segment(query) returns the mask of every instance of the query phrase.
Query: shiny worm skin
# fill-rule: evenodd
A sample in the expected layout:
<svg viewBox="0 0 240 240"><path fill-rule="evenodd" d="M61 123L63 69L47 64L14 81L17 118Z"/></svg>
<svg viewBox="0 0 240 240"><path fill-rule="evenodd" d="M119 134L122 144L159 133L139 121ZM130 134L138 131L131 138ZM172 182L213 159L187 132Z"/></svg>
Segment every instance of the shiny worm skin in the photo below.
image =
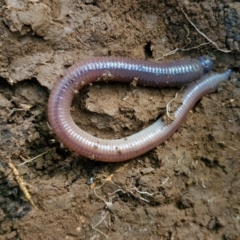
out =
<svg viewBox="0 0 240 240"><path fill-rule="evenodd" d="M118 162L128 160L143 154L157 146L171 136L180 126L189 111L194 105L203 95L216 91L218 83L227 79L231 74L230 70L221 74L211 74L203 75L212 69L213 63L208 56L204 56L197 59L180 60L178 61L157 63L146 61L117 57L99 57L86 59L75 64L68 69L65 74L54 86L49 97L48 108L48 117L50 125L59 140L71 150L81 155L91 159L107 162ZM70 113L70 109L72 101L76 93L83 87L95 81L113 81L126 82L130 83L134 81L138 84L146 86L181 86L192 82L186 89L182 101L182 105L175 111L175 120L166 126L161 119L160 119L145 129L128 137L112 140L98 138L89 134L78 127L74 122Z"/></svg>

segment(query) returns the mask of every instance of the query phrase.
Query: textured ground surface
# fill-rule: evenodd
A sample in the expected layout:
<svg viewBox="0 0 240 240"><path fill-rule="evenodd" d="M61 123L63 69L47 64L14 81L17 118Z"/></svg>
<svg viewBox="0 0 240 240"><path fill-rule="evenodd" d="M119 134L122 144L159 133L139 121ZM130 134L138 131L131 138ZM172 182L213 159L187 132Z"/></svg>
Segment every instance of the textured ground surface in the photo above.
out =
<svg viewBox="0 0 240 240"><path fill-rule="evenodd" d="M240 4L235 1L183 1L181 6L178 1L144 0L52 0L0 1L0 239L64 239L68 240L81 239L159 239L163 240L178 239L192 240L215 239L234 240L240 238L240 83L239 78L240 56ZM207 53L215 59L215 70L219 71L231 67L235 71L230 81L219 86L218 92L202 99L191 112L182 126L168 141L142 156L124 163L110 164L95 162L76 155L61 146L47 126L46 106L49 94L54 83L68 67L80 59L91 56L125 56L153 61L161 57L165 60L180 59L184 57L197 57ZM88 132L103 138L118 138L136 132L152 123L158 116L165 112L166 105L175 95L176 89L160 89L137 87L119 84L101 84L97 83L83 89L74 101L73 116L77 123ZM33 208L25 197L10 167L9 161L17 168L21 177L38 209ZM206 34L215 44L211 44L190 24L189 20L193 22L199 30ZM31 162L21 166L19 164L42 153L46 153ZM94 182L89 184L93 176Z"/></svg>

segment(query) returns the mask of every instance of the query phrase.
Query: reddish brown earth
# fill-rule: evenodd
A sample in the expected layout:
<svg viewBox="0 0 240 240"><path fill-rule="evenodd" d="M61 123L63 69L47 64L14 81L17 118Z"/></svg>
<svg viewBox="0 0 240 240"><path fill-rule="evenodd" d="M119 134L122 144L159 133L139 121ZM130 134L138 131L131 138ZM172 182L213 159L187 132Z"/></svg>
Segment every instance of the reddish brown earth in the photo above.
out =
<svg viewBox="0 0 240 240"><path fill-rule="evenodd" d="M110 0L38 0L0 0L0 184L0 239L63 239L67 240L82 239L107 239L195 240L214 239L233 240L240 239L240 98L239 68L240 64L240 3L235 1L212 1ZM194 57L207 54L215 59L214 70L221 71L230 67L234 70L231 80L219 86L218 92L203 98L191 112L182 126L168 141L144 155L126 162L114 164L95 162L77 155L62 147L48 127L46 109L49 93L53 85L68 66L83 58L91 56L124 56L153 61L163 56L162 60L169 60ZM88 132L103 138L118 138L136 132L150 124L166 111L166 105L175 95L176 89L156 89L117 84L96 83L83 89L74 101L73 108L73 115L77 123ZM34 202L38 209L34 208L23 194L12 170L9 166L9 161L16 167ZM216 44L199 45L208 42L188 21L182 9L199 30ZM19 166L25 159L29 159L44 154L29 163ZM93 184L88 184L93 176ZM177 49L172 55L167 54Z"/></svg>

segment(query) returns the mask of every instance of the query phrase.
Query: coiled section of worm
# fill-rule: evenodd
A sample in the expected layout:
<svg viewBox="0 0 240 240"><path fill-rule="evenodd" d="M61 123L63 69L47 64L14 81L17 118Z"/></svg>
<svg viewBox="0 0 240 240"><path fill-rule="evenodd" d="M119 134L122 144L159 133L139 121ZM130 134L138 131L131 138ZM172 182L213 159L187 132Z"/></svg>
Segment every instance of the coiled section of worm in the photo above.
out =
<svg viewBox="0 0 240 240"><path fill-rule="evenodd" d="M48 116L50 124L58 139L71 150L79 154L88 158L108 162L117 162L127 160L143 154L157 146L171 136L180 126L189 111L200 98L204 95L215 91L219 82L227 80L231 74L230 70L221 74L210 74L200 77L211 70L213 63L209 57L205 56L194 60L184 60L172 62L156 63L125 58L105 57L88 59L75 64L67 70L65 75L55 85L50 96L48 106ZM84 86L95 81L108 81L133 82L146 86L181 86L197 80L200 78L199 81L190 84L187 88L183 97L183 104L179 107L175 113L175 120L167 125L160 119L150 126L139 132L128 137L114 140L102 139L92 136L78 127L74 122L70 113L70 108L74 95Z"/></svg>

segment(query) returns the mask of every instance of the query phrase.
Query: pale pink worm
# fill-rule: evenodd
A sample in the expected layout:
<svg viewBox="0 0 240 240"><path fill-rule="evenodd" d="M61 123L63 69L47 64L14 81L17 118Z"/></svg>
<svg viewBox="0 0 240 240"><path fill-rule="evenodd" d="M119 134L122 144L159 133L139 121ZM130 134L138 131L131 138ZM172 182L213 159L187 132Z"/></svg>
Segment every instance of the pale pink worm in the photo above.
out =
<svg viewBox="0 0 240 240"><path fill-rule="evenodd" d="M134 158L154 148L171 136L181 125L189 111L200 98L206 94L216 91L217 85L221 82L227 80L231 74L231 69L221 74L210 74L200 77L211 70L213 63L209 57L204 56L198 59L159 63L116 57L106 57L90 58L77 63L68 69L63 77L57 82L52 90L49 100L48 107L48 116L51 127L59 140L70 149L81 155L91 159L109 162L118 162ZM166 126L160 118L153 124L145 129L137 133L125 138L114 140L102 139L92 136L78 127L74 122L71 116L70 111L71 104L75 94L83 87L95 81L101 80L110 81L130 82L135 81L135 83L146 86L181 86L193 82L187 87L182 100L182 104L175 113L175 120Z"/></svg>

